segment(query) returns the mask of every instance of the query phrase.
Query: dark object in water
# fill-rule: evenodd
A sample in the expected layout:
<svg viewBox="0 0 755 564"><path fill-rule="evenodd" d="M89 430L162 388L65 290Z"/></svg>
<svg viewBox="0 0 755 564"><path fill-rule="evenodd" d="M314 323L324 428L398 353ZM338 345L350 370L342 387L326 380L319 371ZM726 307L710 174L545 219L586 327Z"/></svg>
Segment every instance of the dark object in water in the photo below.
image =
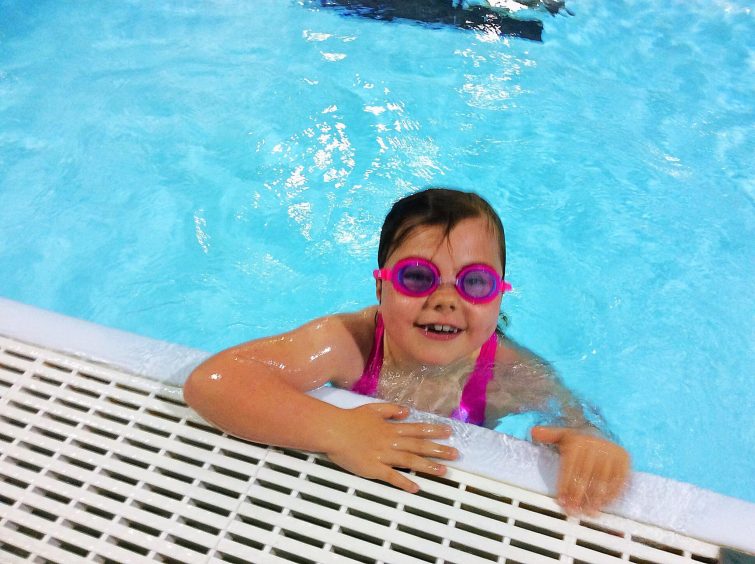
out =
<svg viewBox="0 0 755 564"><path fill-rule="evenodd" d="M564 13L570 15L574 15L565 5L565 0L514 0L518 3L531 8L539 6L543 7L546 10L552 15L556 15L560 13Z"/></svg>
<svg viewBox="0 0 755 564"><path fill-rule="evenodd" d="M755 564L755 555L742 552L729 548L723 547L720 552L720 564Z"/></svg>
<svg viewBox="0 0 755 564"><path fill-rule="evenodd" d="M475 6L468 9L453 6L452 0L320 0L320 6L339 9L344 15L357 16L386 21L401 19L410 20L434 27L450 25L465 29L491 31L503 36L513 36L541 42L543 25L539 20L516 19L486 7Z"/></svg>

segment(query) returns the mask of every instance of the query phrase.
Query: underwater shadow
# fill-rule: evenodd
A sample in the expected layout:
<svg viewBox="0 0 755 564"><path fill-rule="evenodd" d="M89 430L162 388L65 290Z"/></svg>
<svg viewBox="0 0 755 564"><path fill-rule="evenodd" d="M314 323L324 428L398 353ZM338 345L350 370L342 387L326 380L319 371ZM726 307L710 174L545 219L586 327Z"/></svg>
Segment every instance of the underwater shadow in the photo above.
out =
<svg viewBox="0 0 755 564"><path fill-rule="evenodd" d="M434 28L450 26L468 30L477 30L504 36L511 36L534 41L542 42L543 23L534 19L519 19L508 16L504 13L487 7L475 6L465 9L459 6L454 7L452 0L319 0L320 7L337 9L342 15L361 17L384 21L405 20Z"/></svg>

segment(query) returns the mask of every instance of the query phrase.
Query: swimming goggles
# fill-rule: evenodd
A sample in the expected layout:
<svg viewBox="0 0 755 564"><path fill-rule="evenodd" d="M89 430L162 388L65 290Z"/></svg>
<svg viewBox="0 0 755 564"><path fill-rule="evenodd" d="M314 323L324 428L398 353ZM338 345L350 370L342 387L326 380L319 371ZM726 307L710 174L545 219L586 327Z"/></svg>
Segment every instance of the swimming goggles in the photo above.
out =
<svg viewBox="0 0 755 564"><path fill-rule="evenodd" d="M376 280L390 280L396 290L401 294L413 297L423 297L429 295L437 289L441 282L440 272L436 265L427 259L416 257L410 257L398 261L393 267L374 270L373 275ZM500 277L493 268L485 264L472 264L464 267L456 274L455 287L460 296L465 300L473 304L480 304L487 303L493 300L499 295L511 290L512 286Z"/></svg>

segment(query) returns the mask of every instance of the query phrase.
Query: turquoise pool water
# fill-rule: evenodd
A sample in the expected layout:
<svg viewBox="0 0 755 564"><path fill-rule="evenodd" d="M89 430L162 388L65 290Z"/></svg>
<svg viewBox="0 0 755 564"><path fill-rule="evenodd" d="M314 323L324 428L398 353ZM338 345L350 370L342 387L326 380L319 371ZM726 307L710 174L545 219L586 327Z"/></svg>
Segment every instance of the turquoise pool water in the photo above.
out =
<svg viewBox="0 0 755 564"><path fill-rule="evenodd" d="M380 223L391 201L411 190L434 183L478 190L500 210L508 233L508 277L517 290L505 300L510 335L554 363L568 385L597 407L634 457L636 467L755 502L755 401L753 340L755 228L753 167L755 87L752 11L744 0L700 3L584 0L570 4L574 17L530 14L543 20L543 43L476 32L356 18L306 2L29 2L0 0L0 295L100 323L209 350L287 329L322 314L359 308L374 302L372 279ZM507 425L522 434L521 421Z"/></svg>

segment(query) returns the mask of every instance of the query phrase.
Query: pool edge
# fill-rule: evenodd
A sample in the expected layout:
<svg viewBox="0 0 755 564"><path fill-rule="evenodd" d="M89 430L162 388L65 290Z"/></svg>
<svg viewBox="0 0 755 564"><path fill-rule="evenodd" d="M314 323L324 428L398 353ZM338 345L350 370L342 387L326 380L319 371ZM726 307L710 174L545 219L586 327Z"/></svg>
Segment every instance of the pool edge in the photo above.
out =
<svg viewBox="0 0 755 564"><path fill-rule="evenodd" d="M133 373L176 386L180 385L193 368L208 356L206 352L142 336L59 314L0 297L0 334L25 342L119 367ZM628 492L609 508L610 513L673 531L709 542L755 553L755 540L749 532L755 524L755 504L700 488L693 485L641 472L634 472ZM465 454L455 466L467 471L552 496L554 487L557 459L550 451L493 431L452 422L455 426L454 444ZM345 391L330 388L315 391L314 396L344 407L357 405L371 400ZM435 417L417 414L418 418Z"/></svg>

